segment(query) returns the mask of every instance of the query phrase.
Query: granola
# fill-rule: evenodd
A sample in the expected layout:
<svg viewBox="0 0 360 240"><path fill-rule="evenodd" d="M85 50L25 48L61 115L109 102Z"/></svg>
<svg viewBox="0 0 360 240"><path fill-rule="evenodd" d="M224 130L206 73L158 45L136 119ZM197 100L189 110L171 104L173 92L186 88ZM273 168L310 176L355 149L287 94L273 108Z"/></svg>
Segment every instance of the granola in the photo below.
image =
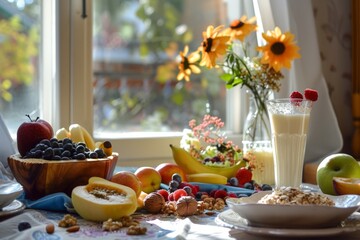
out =
<svg viewBox="0 0 360 240"><path fill-rule="evenodd" d="M269 204L277 204L300 205L313 205L330 206L334 206L335 204L333 200L326 196L318 193L312 192L304 192L297 188L289 187L282 187L282 188L275 190L270 194L266 195L259 200L258 203Z"/></svg>

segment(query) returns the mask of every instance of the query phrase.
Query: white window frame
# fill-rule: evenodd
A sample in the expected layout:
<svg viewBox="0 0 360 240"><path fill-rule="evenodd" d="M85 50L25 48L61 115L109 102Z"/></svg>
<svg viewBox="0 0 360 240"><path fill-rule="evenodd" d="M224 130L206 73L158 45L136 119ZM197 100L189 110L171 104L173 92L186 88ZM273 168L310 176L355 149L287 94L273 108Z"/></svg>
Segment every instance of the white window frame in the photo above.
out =
<svg viewBox="0 0 360 240"><path fill-rule="evenodd" d="M52 117L54 123L54 128L67 127L72 123L79 123L92 132L93 127L92 64L92 0L86 0L86 18L82 18L82 0L51 0L56 4L58 28L56 40L58 41L57 78L58 85L55 104L55 114L46 113ZM118 165L123 166L155 166L160 163L173 161L171 150L168 144L179 145L182 134L179 132L173 133L157 133L153 135L137 133L122 134L118 136L106 138L112 142L114 151L119 152L119 158ZM233 109L227 113L227 127L232 130L228 137L241 147L241 132L244 118L243 109L247 107L241 99L240 88L230 89L227 98L227 109ZM98 142L105 139L94 139ZM50 107L44 103L47 109Z"/></svg>

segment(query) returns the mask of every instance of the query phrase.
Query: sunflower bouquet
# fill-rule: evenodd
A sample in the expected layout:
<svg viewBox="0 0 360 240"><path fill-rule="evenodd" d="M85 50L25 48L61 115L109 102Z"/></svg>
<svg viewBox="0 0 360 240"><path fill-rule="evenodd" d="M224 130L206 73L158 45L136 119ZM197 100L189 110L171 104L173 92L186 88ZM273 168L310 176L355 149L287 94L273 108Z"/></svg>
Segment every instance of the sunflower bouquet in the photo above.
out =
<svg viewBox="0 0 360 240"><path fill-rule="evenodd" d="M248 19L246 15L231 22L230 26L226 29L223 25L215 27L211 25L202 34L203 40L196 51L189 53L189 47L185 46L184 51L179 53L181 60L179 66L179 72L177 76L177 80L181 80L190 81L191 73L196 74L200 73L202 67L210 68L221 68L223 72L220 77L226 84L226 88L230 89L238 85L245 87L252 93L259 113L266 112L266 107L265 102L273 91L280 91L280 80L284 77L280 70L283 68L290 68L292 59L300 58L299 49L294 40L294 35L289 32L282 33L280 28L276 27L273 31L269 31L261 34L266 43L265 45L256 47L256 56L250 56L250 52L248 48L251 44L247 41L247 37L253 32L257 30L257 26L255 23L255 17ZM257 114L262 117L267 117L267 114Z"/></svg>

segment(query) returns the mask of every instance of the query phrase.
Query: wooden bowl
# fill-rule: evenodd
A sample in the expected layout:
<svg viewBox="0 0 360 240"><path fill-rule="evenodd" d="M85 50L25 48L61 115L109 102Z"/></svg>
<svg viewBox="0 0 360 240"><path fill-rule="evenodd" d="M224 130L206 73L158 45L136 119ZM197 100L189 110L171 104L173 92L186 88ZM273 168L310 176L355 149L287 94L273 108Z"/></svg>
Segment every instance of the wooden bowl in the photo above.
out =
<svg viewBox="0 0 360 240"><path fill-rule="evenodd" d="M22 185L27 198L33 200L38 199L49 194L60 192L63 192L70 196L73 189L77 186L88 184L88 178L95 176L107 179L112 177L118 158L118 154L113 152L113 155L106 158L98 159L74 160L63 160L59 161L55 160L33 159L22 159L19 154L11 155L8 159L9 166L16 180Z"/></svg>

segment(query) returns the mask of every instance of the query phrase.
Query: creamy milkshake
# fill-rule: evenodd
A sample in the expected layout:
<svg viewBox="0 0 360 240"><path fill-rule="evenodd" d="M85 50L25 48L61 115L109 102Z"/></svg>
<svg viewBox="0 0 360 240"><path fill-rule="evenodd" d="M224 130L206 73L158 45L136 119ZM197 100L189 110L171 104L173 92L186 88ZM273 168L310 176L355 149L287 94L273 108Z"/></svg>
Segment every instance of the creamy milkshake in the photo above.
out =
<svg viewBox="0 0 360 240"><path fill-rule="evenodd" d="M311 101L303 100L300 102L294 102L290 99L279 99L277 100L272 100L267 103L271 126L274 155L275 175L275 186L278 187L285 186L300 187L302 181L302 177L306 142L309 124L310 115L312 103Z"/></svg>

